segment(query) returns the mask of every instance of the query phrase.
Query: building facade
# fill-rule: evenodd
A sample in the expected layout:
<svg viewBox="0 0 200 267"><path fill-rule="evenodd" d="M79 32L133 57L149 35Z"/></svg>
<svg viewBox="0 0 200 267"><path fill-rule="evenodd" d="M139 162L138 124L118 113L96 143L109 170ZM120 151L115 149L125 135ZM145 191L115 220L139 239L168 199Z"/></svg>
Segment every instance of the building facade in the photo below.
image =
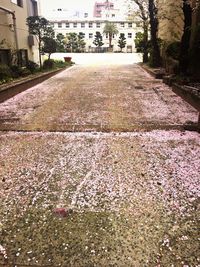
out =
<svg viewBox="0 0 200 267"><path fill-rule="evenodd" d="M91 52L95 51L95 47L96 47L93 43L95 36L96 32L100 32L103 37L103 44L104 42L103 48L109 48L109 40L108 35L102 34L107 20L90 19L92 20L63 20L51 21L56 34L61 33L65 36L68 34L73 32L78 34L83 33L85 44L86 42L85 52ZM122 32L125 36L126 40L126 45L123 51L126 52L135 52L135 45L134 41L136 32L141 31L141 29L133 22L123 20L119 21L111 20L116 26L118 30L118 34L113 35L112 43L114 52L117 52L121 50L118 45L119 36Z"/></svg>
<svg viewBox="0 0 200 267"><path fill-rule="evenodd" d="M26 18L29 16L37 15L37 1L33 0L0 0L0 53L0 64L17 64L17 60L20 66L25 66L28 59L33 61L38 62L38 53L37 44L33 36L29 35L28 27L26 23ZM16 56L16 55L18 55L18 61Z"/></svg>
<svg viewBox="0 0 200 267"><path fill-rule="evenodd" d="M105 13L109 15L112 14L114 18L115 16L115 14L114 3L111 2L107 0L108 1L102 2L95 2L93 14L94 18L101 18L106 15L105 14Z"/></svg>

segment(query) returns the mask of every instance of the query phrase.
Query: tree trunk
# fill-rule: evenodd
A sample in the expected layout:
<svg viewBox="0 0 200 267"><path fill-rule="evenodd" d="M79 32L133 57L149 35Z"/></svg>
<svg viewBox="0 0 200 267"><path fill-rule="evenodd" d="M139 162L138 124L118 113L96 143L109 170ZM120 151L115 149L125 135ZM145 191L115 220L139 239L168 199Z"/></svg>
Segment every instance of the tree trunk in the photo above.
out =
<svg viewBox="0 0 200 267"><path fill-rule="evenodd" d="M187 0L183 0L183 4L184 22L184 30L183 35L181 41L181 46L179 64L180 72L183 74L187 74L189 65L189 54L190 40L191 34L192 16L192 9L190 5Z"/></svg>
<svg viewBox="0 0 200 267"><path fill-rule="evenodd" d="M152 47L151 56L151 63L153 67L157 67L161 66L161 61L160 50L157 37L158 27L157 9L155 5L155 4L154 0L149 0L149 13L150 19L151 37L151 43Z"/></svg>
<svg viewBox="0 0 200 267"><path fill-rule="evenodd" d="M200 74L200 26L199 28L200 22L200 5L198 5L195 10L194 14L193 14L191 31L190 46L190 56L189 69L195 79L199 80ZM199 118L200 120L200 115ZM199 122L200 124L200 121Z"/></svg>
<svg viewBox="0 0 200 267"><path fill-rule="evenodd" d="M144 45L143 58L143 63L147 63L148 61L148 23L149 22L145 21L143 23L143 31L144 29L143 34L143 41Z"/></svg>
<svg viewBox="0 0 200 267"><path fill-rule="evenodd" d="M109 48L112 48L112 35L109 35Z"/></svg>
<svg viewBox="0 0 200 267"><path fill-rule="evenodd" d="M39 58L40 70L42 68L42 64L41 55L41 42L40 39L38 43L39 53Z"/></svg>

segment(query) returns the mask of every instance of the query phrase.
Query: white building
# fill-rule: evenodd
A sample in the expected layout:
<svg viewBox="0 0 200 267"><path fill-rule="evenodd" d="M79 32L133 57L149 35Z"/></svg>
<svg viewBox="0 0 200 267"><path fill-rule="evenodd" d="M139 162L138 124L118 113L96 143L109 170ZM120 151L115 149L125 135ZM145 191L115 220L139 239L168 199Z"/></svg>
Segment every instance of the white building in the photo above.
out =
<svg viewBox="0 0 200 267"><path fill-rule="evenodd" d="M105 51L109 46L109 40L107 35L103 35L104 26L108 21L115 24L119 32L118 34L113 36L112 44L114 53L121 50L118 46L118 42L120 34L124 33L126 40L126 46L123 50L123 52L135 52L135 45L134 41L136 32L141 31L141 27L138 27L135 22L128 21L124 12L117 7L116 6L117 1L110 2L107 0L103 2L96 1L93 6L93 15L90 9L86 10L81 8L78 10L70 9L70 5L65 2L58 2L61 0L57 0L57 5L56 3L48 6L46 6L46 0L38 0L39 4L39 10L41 16L45 16L49 21L51 21L56 34L61 33L65 36L70 33L83 33L86 45L85 52L91 52L95 50L95 46L93 42L97 31L101 33L103 37L103 47ZM100 12L101 14L97 13Z"/></svg>
<svg viewBox="0 0 200 267"><path fill-rule="evenodd" d="M93 19L89 20L83 19L81 20L57 20L51 21L56 34L61 33L65 36L70 33L76 33L78 34L82 32L84 35L84 41L86 42L86 46L85 51L90 52L94 50L96 46L93 43L95 35L97 31L101 33L103 37L104 48L109 48L109 39L107 35L103 34L104 26L108 20L100 19ZM120 51L118 44L119 37L121 33L124 33L126 40L126 47L122 50L125 52L135 52L135 45L134 41L136 32L141 31L141 27L137 27L136 23L125 20L117 21L113 19L111 21L115 24L118 30L118 34L113 36L112 43L114 52Z"/></svg>

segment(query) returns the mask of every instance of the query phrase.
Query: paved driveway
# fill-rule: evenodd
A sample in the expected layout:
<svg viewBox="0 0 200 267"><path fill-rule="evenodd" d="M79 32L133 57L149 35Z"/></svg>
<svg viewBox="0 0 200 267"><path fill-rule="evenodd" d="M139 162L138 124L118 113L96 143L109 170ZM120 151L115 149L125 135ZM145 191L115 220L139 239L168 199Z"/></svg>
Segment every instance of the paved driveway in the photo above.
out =
<svg viewBox="0 0 200 267"><path fill-rule="evenodd" d="M179 129L185 125L197 122L198 113L190 105L181 100L181 98L175 95L169 87L164 85L160 80L156 80L149 75L138 65L130 63L135 56L131 54L116 54L116 60L113 54L108 54L106 66L106 54L90 55L80 54L80 61L85 60L89 65L76 65L68 69L46 81L22 93L0 105L0 130L54 131L131 131L155 129ZM104 64L100 64L98 60L102 56ZM114 58L118 65L113 64Z"/></svg>
<svg viewBox="0 0 200 267"><path fill-rule="evenodd" d="M69 266L74 267L103 266L135 267L146 266L199 266L200 262L198 232L199 205L200 189L199 184L200 162L200 140L198 132L183 131L183 126L196 122L198 113L174 94L171 89L151 77L138 66L131 63L111 64L108 59L106 64L79 64L32 88L0 104L1 129L0 134L0 230L0 265L11 266Z"/></svg>

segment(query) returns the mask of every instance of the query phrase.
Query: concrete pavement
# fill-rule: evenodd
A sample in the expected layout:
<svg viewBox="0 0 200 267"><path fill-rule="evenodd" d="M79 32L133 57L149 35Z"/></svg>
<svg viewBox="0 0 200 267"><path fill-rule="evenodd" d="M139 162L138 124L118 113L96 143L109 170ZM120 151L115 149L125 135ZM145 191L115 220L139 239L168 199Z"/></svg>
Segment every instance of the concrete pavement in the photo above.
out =
<svg viewBox="0 0 200 267"><path fill-rule="evenodd" d="M43 131L73 131L77 132L82 131L131 131L161 129L180 129L187 125L197 122L198 118L197 112L188 104L179 97L174 94L170 88L162 83L161 80L156 80L149 76L140 66L131 64L127 65L114 65L81 65L75 66L28 90L5 102L0 105L0 130Z"/></svg>
<svg viewBox="0 0 200 267"><path fill-rule="evenodd" d="M151 77L135 64L109 64L105 64L81 64L73 67L1 104L0 105L0 220L0 265L11 266L106 266L133 267L148 266L198 266L200 262L198 234L199 203L200 189L199 185L200 161L200 139L198 133L183 131L183 126L195 123L198 115L196 111L172 92L170 88Z"/></svg>

